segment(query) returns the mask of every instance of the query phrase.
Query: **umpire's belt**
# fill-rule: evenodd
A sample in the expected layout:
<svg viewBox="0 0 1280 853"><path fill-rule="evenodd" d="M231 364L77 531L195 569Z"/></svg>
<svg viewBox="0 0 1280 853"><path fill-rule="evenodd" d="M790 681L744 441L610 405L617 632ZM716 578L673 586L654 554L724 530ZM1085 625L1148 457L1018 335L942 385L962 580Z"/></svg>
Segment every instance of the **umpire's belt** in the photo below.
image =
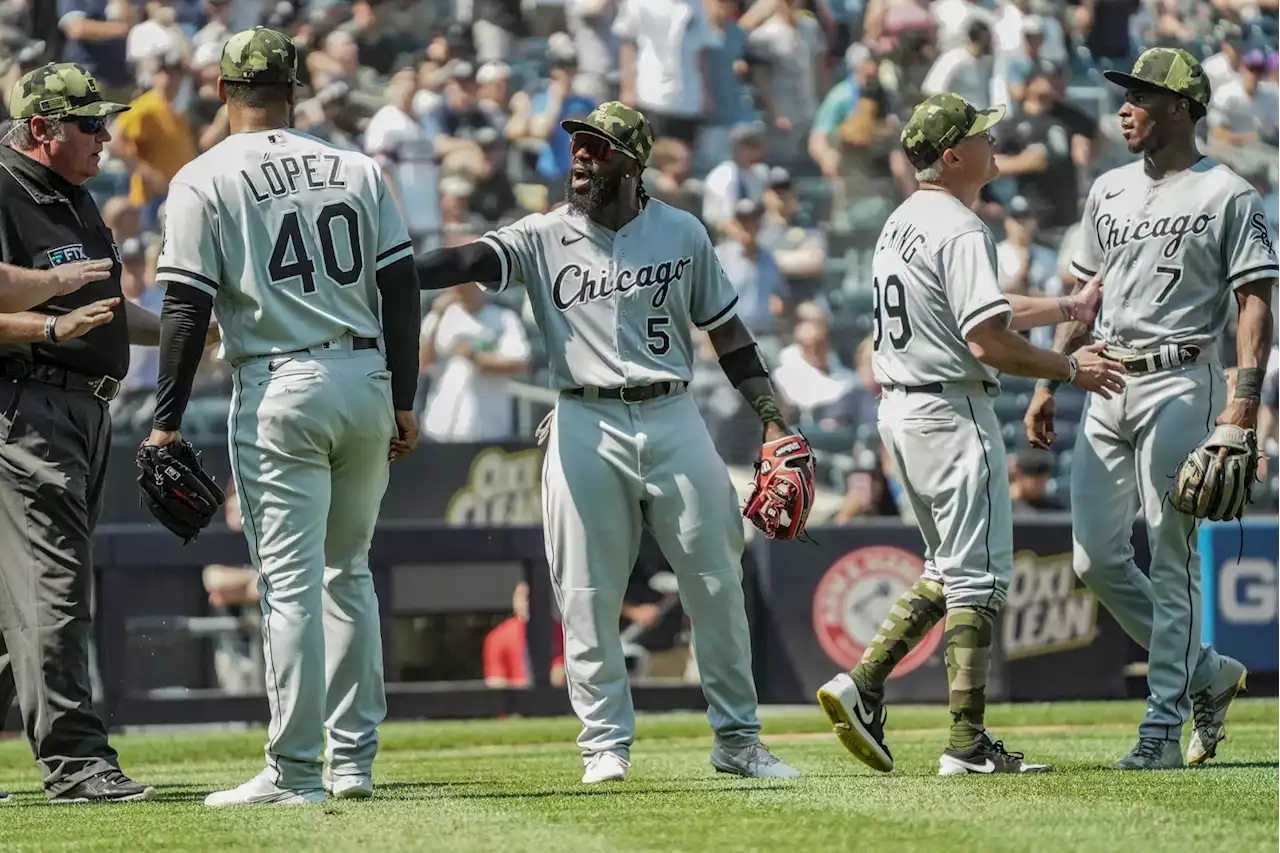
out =
<svg viewBox="0 0 1280 853"><path fill-rule="evenodd" d="M109 376L90 376L55 365L35 364L18 359L7 359L0 362L0 375L9 380L22 380L38 382L73 391L87 392L103 402L110 402L120 393L120 380Z"/></svg>
<svg viewBox="0 0 1280 853"><path fill-rule="evenodd" d="M940 394L945 392L950 387L962 385L976 386L977 383L948 383L936 382L920 385L886 384L880 387L885 391L907 393L921 393ZM999 389L995 383L982 381L981 386L989 394Z"/></svg>
<svg viewBox="0 0 1280 853"><path fill-rule="evenodd" d="M1197 361L1201 353L1201 349L1198 345L1184 344L1165 344L1155 349L1143 351L1128 351L1107 347L1104 351L1104 355L1121 363L1129 374L1149 374Z"/></svg>
<svg viewBox="0 0 1280 853"><path fill-rule="evenodd" d="M564 393L590 401L599 399L618 400L628 404L634 404L682 392L688 387L688 383L681 381L664 381L647 385L610 388L591 386L566 389Z"/></svg>

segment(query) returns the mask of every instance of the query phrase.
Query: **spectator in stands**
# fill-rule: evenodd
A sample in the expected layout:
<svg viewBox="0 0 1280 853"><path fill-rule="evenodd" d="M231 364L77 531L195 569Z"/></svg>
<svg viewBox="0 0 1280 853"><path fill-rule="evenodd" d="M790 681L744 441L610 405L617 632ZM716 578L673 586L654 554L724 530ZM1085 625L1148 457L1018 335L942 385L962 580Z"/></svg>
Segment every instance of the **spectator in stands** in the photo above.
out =
<svg viewBox="0 0 1280 853"><path fill-rule="evenodd" d="M1053 455L1045 451L1028 448L1011 455L1008 460L1010 484L1009 490L1014 513L1043 512L1063 509L1061 505L1050 494L1054 463Z"/></svg>
<svg viewBox="0 0 1280 853"><path fill-rule="evenodd" d="M828 87L826 65L826 42L821 28L813 15L800 10L800 0L777 0L775 12L749 33L749 41L768 67L766 71L774 115L774 125L768 137L770 159L776 163L797 166L802 163L803 153L821 100Z"/></svg>
<svg viewBox="0 0 1280 853"><path fill-rule="evenodd" d="M185 70L181 57L173 52L152 60L151 88L131 102L129 110L119 115L112 128L112 138L107 147L110 153L125 164L131 173L130 199L142 208L143 229L155 229L159 206L167 195L169 182L179 170L196 156L196 144L186 112L176 107L175 100L183 85Z"/></svg>
<svg viewBox="0 0 1280 853"><path fill-rule="evenodd" d="M357 0L350 4L351 18L340 26L355 39L360 64L370 68L379 75L387 75L404 63L404 58L426 47L426 41L413 31L417 25L426 23L420 11L417 20L401 14L395 3L366 0Z"/></svg>
<svg viewBox="0 0 1280 853"><path fill-rule="evenodd" d="M245 629L236 636L220 634L214 648L214 670L218 687L234 694L260 692L263 681L261 673L261 644L258 626L260 619L258 609L260 594L258 586L259 573L250 565L209 564L203 568L202 582L211 609L215 615L238 615L242 620ZM224 488L226 499L224 506L225 523L230 530L238 533L242 531L243 521L234 479L229 478Z"/></svg>
<svg viewBox="0 0 1280 853"><path fill-rule="evenodd" d="M424 251L431 240L438 239L441 228L440 200L437 192L438 174L438 156L430 129L414 115L412 107L418 84L417 69L407 66L397 70L389 80L386 91L388 103L371 118L365 132L365 151L382 165L384 179L389 190L395 198L417 251Z"/></svg>
<svg viewBox="0 0 1280 853"><path fill-rule="evenodd" d="M656 140L648 162L649 171L645 174L645 185L650 196L700 217L702 201L698 194L688 185L693 171L693 156L688 145L674 138Z"/></svg>
<svg viewBox="0 0 1280 853"><path fill-rule="evenodd" d="M714 236L726 234L734 227L736 206L743 200L762 203L769 173L764 161L765 150L764 139L767 129L763 122L753 122L736 126L731 132L732 158L715 167L705 178L703 193L702 220Z"/></svg>
<svg viewBox="0 0 1280 853"><path fill-rule="evenodd" d="M808 152L825 177L833 180L832 228L842 232L877 232L902 197L903 180L912 179L912 171L901 152L898 141L899 120L892 110L889 96L878 77L878 64L867 45L855 43L845 52L849 73L827 93L820 106L808 142Z"/></svg>
<svg viewBox="0 0 1280 853"><path fill-rule="evenodd" d="M486 635L483 646L483 674L485 685L491 688L522 687L531 686L530 663L527 644L527 626L530 616L529 589L528 582L521 580L515 586L512 603L513 615L502 622ZM549 683L558 687L564 685L563 632L557 622L551 626L553 655Z"/></svg>
<svg viewBox="0 0 1280 853"><path fill-rule="evenodd" d="M969 25L967 42L940 54L923 82L921 92L926 97L945 92L958 93L976 108L985 109L990 105L993 73L992 38L989 26L980 20L975 20Z"/></svg>
<svg viewBox="0 0 1280 853"><path fill-rule="evenodd" d="M154 284L154 260L159 251L153 250L149 253L138 230L139 210L125 197L119 196L110 200L103 208L104 221L112 231L120 251L121 267L121 288L124 298L158 316L163 308L163 291ZM110 404L114 428L128 435L142 437L149 431L153 413L159 362L159 350L155 347L131 345L129 370L121 381L121 392Z"/></svg>
<svg viewBox="0 0 1280 853"><path fill-rule="evenodd" d="M57 0L60 28L65 40L58 60L78 63L93 75L102 89L103 99L127 104L132 96L133 79L126 57L126 42L129 32L140 19L138 8L128 0Z"/></svg>
<svg viewBox="0 0 1280 853"><path fill-rule="evenodd" d="M472 204L477 187L466 176L458 174L449 174L441 178L439 185L439 190L441 213L441 240L432 241L432 245L454 246L473 241L477 239L489 230L485 219L473 211Z"/></svg>
<svg viewBox="0 0 1280 853"><path fill-rule="evenodd" d="M205 45L215 45L220 50L229 38L233 31L229 28L230 17L232 12L233 0L205 0L204 4L205 24L191 39L192 48L197 51Z"/></svg>
<svg viewBox="0 0 1280 853"><path fill-rule="evenodd" d="M1214 32L1219 51L1204 60L1202 64L1202 71L1209 80L1211 89L1211 94L1215 95L1227 84L1238 77L1241 58L1244 52L1246 41L1243 29L1236 21L1222 20L1217 25Z"/></svg>
<svg viewBox="0 0 1280 853"><path fill-rule="evenodd" d="M573 90L599 103L613 99L617 91L616 79L620 49L619 40L613 30L619 4L616 0L565 0L566 29L573 39L579 68Z"/></svg>
<svg viewBox="0 0 1280 853"><path fill-rule="evenodd" d="M882 452L869 451L858 454L854 469L846 476L844 497L842 503L830 520L834 524L847 524L857 518L874 517L891 517L899 514L890 485L885 475L881 461Z"/></svg>
<svg viewBox="0 0 1280 853"><path fill-rule="evenodd" d="M177 20L177 10L170 0L149 0L145 4L145 19L131 29L126 40L126 57L134 72L137 86L141 91L152 87L151 75L156 64L168 58L186 65L191 57L191 48L188 40Z"/></svg>
<svg viewBox="0 0 1280 853"><path fill-rule="evenodd" d="M524 100L528 107L515 109L506 127L506 139L516 143L524 143L536 151L536 175L558 201L563 195L563 184L570 167L569 135L559 124L566 119L583 117L595 107L596 101L575 92L575 81L578 76L578 61L573 51L573 43L563 34L555 34L548 40L549 82L545 89Z"/></svg>
<svg viewBox="0 0 1280 853"><path fill-rule="evenodd" d="M1097 118L1067 96L1068 81L1065 66L1045 59L1038 66L1033 75L1037 73L1046 76L1051 83L1052 101L1049 114L1066 128L1070 136L1071 156L1081 178L1090 178L1088 171L1091 167L1095 156L1095 146L1100 134L1099 124ZM1080 186L1082 192L1087 191L1090 180L1082 180Z"/></svg>
<svg viewBox="0 0 1280 853"><path fill-rule="evenodd" d="M1017 113L1024 98L1027 80L1043 59L1042 49L1045 41L1045 26L1043 18L1033 15L1021 16L1022 36L1021 49L1011 55L996 58L992 87L992 103L1007 103L1011 114Z"/></svg>
<svg viewBox="0 0 1280 853"><path fill-rule="evenodd" d="M474 67L469 62L458 60L452 63L442 102L432 118L432 125L438 130L433 144L444 167L464 169L477 177L479 169L476 164L483 155L476 141L477 134L486 128L503 133L506 122L503 117L480 104L477 98L477 86Z"/></svg>
<svg viewBox="0 0 1280 853"><path fill-rule="evenodd" d="M1070 132L1051 112L1055 97L1052 83L1046 75L1037 72L1028 80L1022 114L1006 123L998 147L997 164L1003 177L1013 178L1018 192L1041 219L1042 239L1045 244L1056 248L1066 228L1078 221L1078 192L1079 180L1071 151Z"/></svg>
<svg viewBox="0 0 1280 853"><path fill-rule="evenodd" d="M516 39L524 37L528 31L522 7L522 0L471 0L472 12L470 19L475 61L482 63L498 60L511 56Z"/></svg>
<svg viewBox="0 0 1280 853"><path fill-rule="evenodd" d="M193 55L191 67L194 89L188 108L188 114L192 132L198 152L204 152L226 138L230 131L228 111L218 96L219 63L221 58L222 44L206 43L196 49Z"/></svg>
<svg viewBox="0 0 1280 853"><path fill-rule="evenodd" d="M1033 18L1038 19L1041 38L1036 51L1039 58L1055 62L1064 62L1067 57L1067 46L1062 25L1057 16L1057 10L1046 4L1038 4L1033 0L1003 0L997 5L996 20L992 27L994 42L994 51L997 66L1026 55L1027 36L1029 28L1028 21ZM1039 5L1047 14L1039 15L1033 14L1033 7Z"/></svg>
<svg viewBox="0 0 1280 853"><path fill-rule="evenodd" d="M1039 227L1037 211L1024 196L1016 196L1007 204L1007 214L1004 222L1005 238L996 247L998 272L1001 289L1006 293L1036 296L1056 296L1062 291L1057 275L1058 257L1055 251L1037 242ZM1051 332L1053 327L1046 327Z"/></svg>
<svg viewBox="0 0 1280 853"><path fill-rule="evenodd" d="M511 68L503 61L491 61L480 66L476 75L477 90L476 95L478 105L492 116L501 116L505 121L509 116L509 104L511 96Z"/></svg>
<svg viewBox="0 0 1280 853"><path fill-rule="evenodd" d="M620 100L643 111L657 137L674 137L691 146L695 145L699 127L704 117L710 114L712 106L705 75L706 49L713 43L715 35L701 9L701 0L647 0L643 2L627 2L620 9L612 30L620 40Z"/></svg>
<svg viewBox="0 0 1280 853"><path fill-rule="evenodd" d="M310 74L312 87L318 90L332 83L341 81L347 88L346 107L365 119L370 117L386 103L376 71L360 64L358 44L350 32L336 28L325 37L322 50L313 51L307 57L306 64Z"/></svg>
<svg viewBox="0 0 1280 853"><path fill-rule="evenodd" d="M771 252L758 244L763 209L760 203L747 197L738 201L734 209L733 227L727 230L729 236L717 245L716 253L722 268L737 291L739 299L737 312L766 355L777 350L776 320L784 314L788 293L785 280Z"/></svg>
<svg viewBox="0 0 1280 853"><path fill-rule="evenodd" d="M1267 57L1259 50L1251 50L1241 58L1238 73L1224 83L1221 89L1214 90L1208 114L1209 141L1218 145L1245 147L1267 145L1273 149L1277 144L1277 125L1280 102L1274 85L1261 83L1266 70ZM1274 149L1270 157L1274 161Z"/></svg>
<svg viewBox="0 0 1280 853"><path fill-rule="evenodd" d="M936 44L940 55L955 49L968 47L972 42L972 28L975 23L980 23L990 30L996 24L996 17L992 10L981 0L938 0L931 5L931 10L936 26Z"/></svg>
<svg viewBox="0 0 1280 853"><path fill-rule="evenodd" d="M516 210L517 204L514 187L507 170L503 142L499 133L492 129L483 129L475 135L474 141L480 156L470 171L473 176L468 202L469 208L479 219L491 224L501 221ZM487 229L475 232L477 238Z"/></svg>
<svg viewBox="0 0 1280 853"><path fill-rule="evenodd" d="M711 108L699 132L694 154L699 172L708 171L719 163L730 146L730 133L735 126L753 121L755 116L744 85L753 65L762 72L758 62L748 63L748 36L736 21L741 11L740 0L706 0L708 22L713 34L712 42L706 49L705 65ZM762 100L768 99L771 105L771 87L758 85L768 81L768 73L756 73L756 92ZM790 129L790 121L779 116L783 128ZM766 111L771 115L777 114L767 106Z"/></svg>
<svg viewBox="0 0 1280 853"><path fill-rule="evenodd" d="M854 426L853 391L859 383L856 374L841 363L831 347L828 324L819 320L804 320L796 323L793 330L794 343L782 349L774 372L784 403L793 410L788 419L808 430L807 437L816 448L826 446L819 434L848 433L839 443L842 448L850 445Z"/></svg>
<svg viewBox="0 0 1280 853"><path fill-rule="evenodd" d="M483 441L509 439L514 433L513 399L506 387L506 379L529 372L530 345L519 316L510 309L488 301L478 285L470 284L456 287L450 295L438 297L423 322L420 365L427 368L437 363L441 365L427 402L423 420L423 435L435 441Z"/></svg>
<svg viewBox="0 0 1280 853"><path fill-rule="evenodd" d="M789 173L784 167L775 167L770 170L767 188L764 194L764 213L759 241L761 245L772 253L779 268L786 280L791 297L798 302L816 298L823 283L822 275L827 263L827 238L822 229L811 227L800 219L799 202Z"/></svg>

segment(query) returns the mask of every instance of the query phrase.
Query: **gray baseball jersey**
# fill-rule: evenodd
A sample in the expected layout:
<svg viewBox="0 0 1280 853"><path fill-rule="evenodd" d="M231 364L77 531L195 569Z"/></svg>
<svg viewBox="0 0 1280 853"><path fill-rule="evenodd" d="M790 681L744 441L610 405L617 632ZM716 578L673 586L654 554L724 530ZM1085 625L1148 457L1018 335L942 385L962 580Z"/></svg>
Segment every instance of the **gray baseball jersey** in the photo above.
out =
<svg viewBox="0 0 1280 853"><path fill-rule="evenodd" d="M1146 176L1141 160L1107 172L1094 181L1082 215L1083 245L1072 262L1073 274L1088 280L1100 269L1104 270L1103 305L1094 329L1102 341L1140 350L1172 342L1204 344L1218 339L1225 328L1233 289L1257 280L1278 277L1277 255L1259 193L1223 164L1205 156L1193 167L1158 181Z"/></svg>
<svg viewBox="0 0 1280 853"><path fill-rule="evenodd" d="M376 286L376 270L413 254L406 227L374 161L362 153L335 148L316 138L292 129L234 134L183 167L172 180L166 205L166 224L158 268L159 278L180 281L213 295L227 360L298 350L350 335L377 339L381 335L380 296Z"/></svg>
<svg viewBox="0 0 1280 853"><path fill-rule="evenodd" d="M880 384L921 385L938 382L996 381L996 372L972 355L964 337L978 323L1013 310L999 286L994 238L981 220L950 193L921 189L908 198L888 217L873 254L875 377Z"/></svg>
<svg viewBox="0 0 1280 853"><path fill-rule="evenodd" d="M692 381L694 354L690 325L709 332L735 315L738 295L721 268L705 228L690 214L651 199L638 216L615 232L563 207L546 214L533 214L480 238L497 251L502 267L501 281L486 286L500 291L513 281L527 285L534 316L545 339L553 388L634 386L664 381Z"/></svg>

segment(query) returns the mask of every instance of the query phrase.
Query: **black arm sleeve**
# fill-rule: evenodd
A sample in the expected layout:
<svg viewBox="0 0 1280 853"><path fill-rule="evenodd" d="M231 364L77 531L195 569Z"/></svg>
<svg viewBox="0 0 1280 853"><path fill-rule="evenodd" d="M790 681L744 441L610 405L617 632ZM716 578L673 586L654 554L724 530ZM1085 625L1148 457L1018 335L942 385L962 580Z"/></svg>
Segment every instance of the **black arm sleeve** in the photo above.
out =
<svg viewBox="0 0 1280 853"><path fill-rule="evenodd" d="M394 409L404 411L412 411L417 387L418 359L418 339L421 321L420 287L412 259L406 257L379 270L376 275L377 286L382 296L382 323L386 349L386 362L392 375L391 384Z"/></svg>
<svg viewBox="0 0 1280 853"><path fill-rule="evenodd" d="M495 250L485 242L476 241L457 247L436 249L425 254L417 263L417 271L422 289L438 290L470 282L500 282L502 275L502 262Z"/></svg>
<svg viewBox="0 0 1280 853"><path fill-rule="evenodd" d="M189 399L194 378L201 360L212 311L213 299L209 294L183 283L170 281L166 285L166 292L161 315L161 332L156 406L153 421L153 429L167 431L178 430Z"/></svg>

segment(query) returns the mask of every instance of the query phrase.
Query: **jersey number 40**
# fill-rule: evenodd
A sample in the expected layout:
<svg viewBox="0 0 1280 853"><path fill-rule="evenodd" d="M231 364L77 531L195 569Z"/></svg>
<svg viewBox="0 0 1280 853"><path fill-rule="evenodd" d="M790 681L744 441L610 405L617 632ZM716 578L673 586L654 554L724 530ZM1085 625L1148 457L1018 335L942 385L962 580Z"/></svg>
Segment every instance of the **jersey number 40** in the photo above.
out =
<svg viewBox="0 0 1280 853"><path fill-rule="evenodd" d="M363 256L360 239L359 214L347 201L332 202L321 208L312 227L320 245L324 275L342 288L358 282L363 274ZM277 284L296 278L301 279L303 295L316 292L316 266L308 251L299 212L291 210L286 212L275 240L268 266L268 273L272 282ZM344 226L349 257L344 260L339 260L335 243L335 229Z"/></svg>
<svg viewBox="0 0 1280 853"><path fill-rule="evenodd" d="M893 350L900 351L906 348L913 336L913 332L907 308L905 288L897 275L889 275L882 282L879 278L873 282L874 300L874 333L873 346L876 351L880 350L883 341L887 340ZM886 329L887 321L892 321L897 328Z"/></svg>

